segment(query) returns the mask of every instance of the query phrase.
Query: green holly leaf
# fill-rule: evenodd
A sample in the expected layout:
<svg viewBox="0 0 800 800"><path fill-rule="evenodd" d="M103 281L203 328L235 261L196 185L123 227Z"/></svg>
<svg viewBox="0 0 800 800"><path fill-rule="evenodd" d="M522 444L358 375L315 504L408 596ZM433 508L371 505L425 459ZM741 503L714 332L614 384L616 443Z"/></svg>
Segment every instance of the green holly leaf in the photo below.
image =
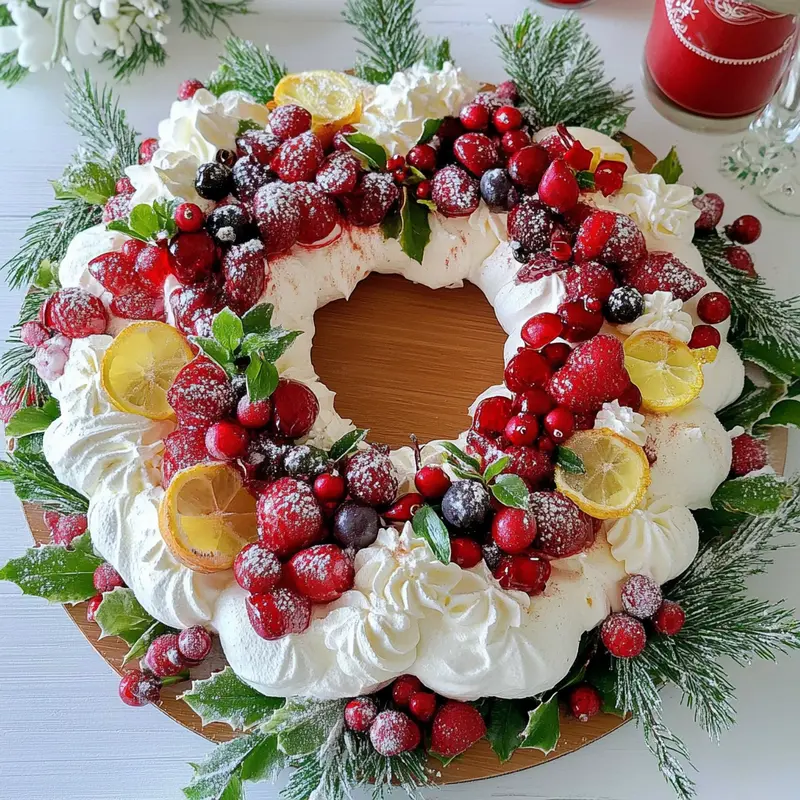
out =
<svg viewBox="0 0 800 800"><path fill-rule="evenodd" d="M251 119L240 119L238 124L237 133L237 138L244 135L247 132L253 130L264 130L264 126L262 124Z"/></svg>
<svg viewBox="0 0 800 800"><path fill-rule="evenodd" d="M627 715L616 706L617 692L617 684L615 674L610 667L608 659L594 658L590 664L586 677L588 683L597 689L601 697L601 711L623 718Z"/></svg>
<svg viewBox="0 0 800 800"><path fill-rule="evenodd" d="M251 333L247 334L241 344L241 353L248 356L258 354L262 358L270 362L276 362L286 351L297 338L301 335L301 331L288 331L279 326L264 333Z"/></svg>
<svg viewBox="0 0 800 800"><path fill-rule="evenodd" d="M259 782L266 781L274 781L278 774L286 765L287 760L285 755L279 749L277 736L271 736L255 747L242 763L241 776L243 781Z"/></svg>
<svg viewBox="0 0 800 800"><path fill-rule="evenodd" d="M146 653L148 648L152 641L163 634L171 632L178 632L173 629L158 621L154 621L136 641L132 643L128 651L123 658L122 665L124 666L130 662L142 658Z"/></svg>
<svg viewBox="0 0 800 800"><path fill-rule="evenodd" d="M355 451L360 443L365 440L369 432L369 429L360 429L356 428L343 436L333 444L328 453L330 459L334 461L339 461L348 456Z"/></svg>
<svg viewBox="0 0 800 800"><path fill-rule="evenodd" d="M487 466L483 474L483 480L487 485L496 477L501 474L506 467L507 467L511 460L509 456L501 456Z"/></svg>
<svg viewBox="0 0 800 800"><path fill-rule="evenodd" d="M45 431L53 421L59 417L60 409L58 401L51 396L42 407L32 406L19 409L5 426L5 436L18 438Z"/></svg>
<svg viewBox="0 0 800 800"><path fill-rule="evenodd" d="M247 311L242 318L243 329L245 334L258 333L267 333L271 328L271 321L274 310L273 304L269 303L260 303Z"/></svg>
<svg viewBox="0 0 800 800"><path fill-rule="evenodd" d="M745 383L741 394L738 399L718 412L718 417L727 431L739 425L749 431L756 422L768 416L775 405L786 394L786 384L776 380L766 386L757 386L750 378L745 378Z"/></svg>
<svg viewBox="0 0 800 800"><path fill-rule="evenodd" d="M701 542L706 542L719 536L728 536L747 520L748 515L737 512L720 511L711 509L699 509L692 512L699 529Z"/></svg>
<svg viewBox="0 0 800 800"><path fill-rule="evenodd" d="M105 593L96 613L95 619L101 630L101 639L110 636L118 636L130 645L134 645L151 627L156 620L142 607L131 589L118 587L111 592Z"/></svg>
<svg viewBox="0 0 800 800"><path fill-rule="evenodd" d="M529 712L527 723L522 733L522 740L521 747L537 749L548 755L557 745L560 735L560 727L558 697L555 693L548 701L540 703L534 710Z"/></svg>
<svg viewBox="0 0 800 800"><path fill-rule="evenodd" d="M496 699L492 702L487 731L487 738L493 750L497 755L501 763L507 762L522 743L521 734L526 727L528 719L524 710L518 700Z"/></svg>
<svg viewBox="0 0 800 800"><path fill-rule="evenodd" d="M283 706L285 699L267 697L244 683L228 665L221 672L217 672L207 679L194 681L190 690L180 696L200 718L204 726L216 722L225 723L235 730L246 730L269 719L277 709Z"/></svg>
<svg viewBox="0 0 800 800"><path fill-rule="evenodd" d="M73 541L71 550L59 545L46 545L29 549L20 557L9 561L0 571L0 580L7 580L16 584L25 595L37 596L54 603L77 603L88 599L97 593L93 583L94 570L104 561L93 553L89 534L85 533Z"/></svg>
<svg viewBox="0 0 800 800"><path fill-rule="evenodd" d="M595 189L595 176L593 172L586 170L576 172L576 177L580 190L587 190L591 191Z"/></svg>
<svg viewBox="0 0 800 800"><path fill-rule="evenodd" d="M238 348L244 335L243 322L230 308L226 307L214 316L212 323L212 332L214 337L219 344L228 351L232 353Z"/></svg>
<svg viewBox="0 0 800 800"><path fill-rule="evenodd" d="M261 358L257 353L251 356L245 373L248 396L252 402L256 402L266 399L273 393L278 384L279 376L274 364Z"/></svg>
<svg viewBox="0 0 800 800"><path fill-rule="evenodd" d="M776 512L783 502L791 498L793 494L791 486L780 476L764 474L756 476L736 478L723 482L711 498L712 508L719 511L738 512L754 516L770 515Z"/></svg>
<svg viewBox="0 0 800 800"><path fill-rule="evenodd" d="M425 144L431 141L437 133L443 122L443 119L427 119L424 124L422 133L418 141L418 144Z"/></svg>
<svg viewBox="0 0 800 800"><path fill-rule="evenodd" d="M587 471L581 457L573 450L563 445L558 447L556 457L556 464L566 472L574 474L583 474Z"/></svg>
<svg viewBox="0 0 800 800"><path fill-rule="evenodd" d="M233 359L233 353L225 347L215 338L191 335L188 339L195 345L206 355L226 371L229 375L233 375L237 371Z"/></svg>
<svg viewBox="0 0 800 800"><path fill-rule="evenodd" d="M447 461L454 461L471 470L479 474L480 472L480 462L475 458L467 454L453 443L449 442L441 442L441 446L450 457Z"/></svg>
<svg viewBox="0 0 800 800"><path fill-rule="evenodd" d="M657 174L662 176L667 184L676 184L684 171L674 145L665 158L657 162L651 169L651 174Z"/></svg>
<svg viewBox="0 0 800 800"><path fill-rule="evenodd" d="M371 137L363 133L352 133L344 136L344 139L353 151L362 158L371 169L381 171L386 169L387 156L386 149Z"/></svg>
<svg viewBox="0 0 800 800"><path fill-rule="evenodd" d="M278 746L281 752L288 756L304 755L316 752L331 736L332 731L340 730L343 724L343 713L347 700L320 701L310 698L295 697L287 699L285 705L276 711L262 728L265 733L278 735Z"/></svg>
<svg viewBox="0 0 800 800"><path fill-rule="evenodd" d="M766 433L770 427L780 426L800 428L800 401L792 399L785 399L776 404L771 410L768 416L759 420L754 430L759 433Z"/></svg>
<svg viewBox="0 0 800 800"><path fill-rule="evenodd" d="M429 505L423 505L414 515L412 522L412 527L416 536L427 542L437 559L444 564L449 564L451 556L451 548L449 532L438 514Z"/></svg>
<svg viewBox="0 0 800 800"><path fill-rule="evenodd" d="M396 237L403 251L411 258L422 264L425 248L429 242L431 233L429 218L429 210L414 198L408 188L404 186L399 217L400 226Z"/></svg>
<svg viewBox="0 0 800 800"><path fill-rule="evenodd" d="M505 506L526 510L529 508L530 496L530 492L524 481L518 475L510 474L504 474L497 477L497 478L490 488L494 497Z"/></svg>
<svg viewBox="0 0 800 800"><path fill-rule="evenodd" d="M753 362L785 383L792 383L800 374L800 361L796 359L779 352L773 344L765 344L752 339L744 339L734 343L743 360Z"/></svg>

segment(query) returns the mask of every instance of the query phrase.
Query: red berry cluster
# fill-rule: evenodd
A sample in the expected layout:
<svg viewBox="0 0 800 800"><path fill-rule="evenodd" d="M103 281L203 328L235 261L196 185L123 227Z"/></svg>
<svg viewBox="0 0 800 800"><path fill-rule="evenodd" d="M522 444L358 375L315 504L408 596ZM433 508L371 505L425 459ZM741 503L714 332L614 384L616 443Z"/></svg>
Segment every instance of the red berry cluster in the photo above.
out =
<svg viewBox="0 0 800 800"><path fill-rule="evenodd" d="M88 525L86 514L74 514L62 515L54 511L44 511L44 521L54 544L70 548L74 539L86 532Z"/></svg>
<svg viewBox="0 0 800 800"><path fill-rule="evenodd" d="M757 275L752 258L747 250L742 245L754 243L761 235L762 227L761 222L755 217L751 215L743 215L735 220L732 224L725 227L725 233L734 244L725 249L725 254L731 266L744 272L753 277ZM721 221L725 207L724 200L716 193L706 193L695 197L693 203L700 211L700 216L695 224L696 231L701 234L706 234L716 231Z"/></svg>

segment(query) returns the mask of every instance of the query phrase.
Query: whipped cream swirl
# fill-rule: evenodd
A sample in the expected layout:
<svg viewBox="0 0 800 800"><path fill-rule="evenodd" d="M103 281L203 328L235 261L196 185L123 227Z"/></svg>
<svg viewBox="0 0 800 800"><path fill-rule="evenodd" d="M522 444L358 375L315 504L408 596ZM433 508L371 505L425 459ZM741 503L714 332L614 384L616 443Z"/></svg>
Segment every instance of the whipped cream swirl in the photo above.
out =
<svg viewBox="0 0 800 800"><path fill-rule="evenodd" d="M593 429L608 429L643 447L647 440L647 433L643 425L645 417L626 406L621 406L617 399L609 403L604 403L601 409L596 416Z"/></svg>
<svg viewBox="0 0 800 800"><path fill-rule="evenodd" d="M652 294L645 294L643 298L644 302L644 313L632 322L618 326L618 330L627 335L649 330L669 333L674 338L687 343L690 339L694 325L691 315L682 310L683 302L679 299L674 298L671 292L657 291Z"/></svg>

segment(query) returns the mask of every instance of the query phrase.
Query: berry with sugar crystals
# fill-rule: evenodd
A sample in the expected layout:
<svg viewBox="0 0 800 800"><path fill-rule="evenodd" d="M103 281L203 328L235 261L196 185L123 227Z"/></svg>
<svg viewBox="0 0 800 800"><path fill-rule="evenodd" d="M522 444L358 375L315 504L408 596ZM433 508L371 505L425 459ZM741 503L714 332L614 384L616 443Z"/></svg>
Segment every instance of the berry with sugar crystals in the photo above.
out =
<svg viewBox="0 0 800 800"><path fill-rule="evenodd" d="M600 694L594 687L584 684L573 688L570 692L569 697L569 701L570 709L574 717L581 722L588 722L589 719L600 712L602 705L602 700Z"/></svg>
<svg viewBox="0 0 800 800"><path fill-rule="evenodd" d="M355 499L372 506L378 506L387 505L395 499L399 484L397 475L387 450L373 446L368 449L359 451L348 460L345 473L351 496Z"/></svg>
<svg viewBox="0 0 800 800"><path fill-rule="evenodd" d="M553 342L544 347L541 352L551 365L553 369L557 369L563 366L573 349L566 343L562 342Z"/></svg>
<svg viewBox="0 0 800 800"><path fill-rule="evenodd" d="M522 149L531 145L531 139L528 133L523 130L520 129L516 130L510 130L502 134L500 142L500 148L505 155L510 156Z"/></svg>
<svg viewBox="0 0 800 800"><path fill-rule="evenodd" d="M233 203L226 205L221 205L209 212L205 222L205 227L218 245L225 247L241 243L253 237L255 233L248 214L242 206Z"/></svg>
<svg viewBox="0 0 800 800"><path fill-rule="evenodd" d="M173 266L171 254L167 249L151 245L147 245L140 250L135 259L134 268L135 275L142 287L154 296L162 297L164 283L173 271Z"/></svg>
<svg viewBox="0 0 800 800"><path fill-rule="evenodd" d="M177 235L170 244L169 251L172 256L174 273L182 284L195 284L203 281L210 276L216 259L216 245L210 234L204 230L193 233L186 233Z"/></svg>
<svg viewBox="0 0 800 800"><path fill-rule="evenodd" d="M557 443L561 443L568 439L574 432L576 426L574 415L567 408L558 407L548 412L544 418L543 423L544 428L548 435Z"/></svg>
<svg viewBox="0 0 800 800"><path fill-rule="evenodd" d="M491 436L498 436L502 434L509 420L513 414L513 403L510 398L498 395L486 398L480 402L475 411L472 424L472 428L480 434Z"/></svg>
<svg viewBox="0 0 800 800"><path fill-rule="evenodd" d="M108 316L101 300L83 289L75 287L61 288L49 297L42 308L42 312L44 325L71 339L86 337L91 335L104 333L108 322Z"/></svg>
<svg viewBox="0 0 800 800"><path fill-rule="evenodd" d="M521 348L510 360L504 370L504 380L507 387L512 393L521 392L534 387L542 387L547 383L553 371L546 359L538 352L530 348Z"/></svg>
<svg viewBox="0 0 800 800"><path fill-rule="evenodd" d="M278 105L269 116L269 124L271 131L282 140L288 140L310 130L312 123L312 116L305 108L292 104Z"/></svg>
<svg viewBox="0 0 800 800"><path fill-rule="evenodd" d="M561 304L558 308L558 313L564 326L562 337L568 341L574 343L588 340L597 334L603 326L604 318L600 309L590 310L588 302L580 301L572 301Z"/></svg>
<svg viewBox="0 0 800 800"><path fill-rule="evenodd" d="M251 156L244 156L234 163L232 174L236 195L242 202L250 203L260 188L265 185L275 181L275 177L268 165L261 163Z"/></svg>
<svg viewBox="0 0 800 800"><path fill-rule="evenodd" d="M419 726L407 715L399 711L387 710L378 714L369 731L370 740L374 749L382 756L391 757L414 750L419 746L421 739L421 732Z"/></svg>
<svg viewBox="0 0 800 800"><path fill-rule="evenodd" d="M155 297L146 291L135 289L112 299L109 307L112 313L116 316L124 319L165 321L166 319L163 297Z"/></svg>
<svg viewBox="0 0 800 800"><path fill-rule="evenodd" d="M198 625L184 629L178 636L178 651L185 661L192 665L200 663L207 657L211 650L212 644L212 640L211 635L205 627Z"/></svg>
<svg viewBox="0 0 800 800"><path fill-rule="evenodd" d="M452 758L466 751L486 735L486 725L479 711L473 706L463 702L449 700L438 711L433 722L431 732L431 752L446 758Z"/></svg>
<svg viewBox="0 0 800 800"><path fill-rule="evenodd" d="M731 224L725 227L725 232L729 239L739 244L745 245L754 243L760 237L762 230L762 225L758 218L752 215L744 215L739 217Z"/></svg>
<svg viewBox="0 0 800 800"><path fill-rule="evenodd" d="M451 540L451 561L459 566L463 569L470 569L477 565L483 558L482 548L475 539L464 537L457 537Z"/></svg>
<svg viewBox="0 0 800 800"><path fill-rule="evenodd" d="M497 86L494 92L498 98L510 104L512 103L516 103L518 99L518 90L516 84L510 80L506 80Z"/></svg>
<svg viewBox="0 0 800 800"><path fill-rule="evenodd" d="M202 82L196 79L186 79L179 84L177 95L177 99L180 101L190 100L195 95L198 90L205 88Z"/></svg>
<svg viewBox="0 0 800 800"><path fill-rule="evenodd" d="M719 224L723 215L725 205L723 200L717 193L707 193L693 197L692 204L700 211L700 215L695 223L695 230L706 233L715 230Z"/></svg>
<svg viewBox="0 0 800 800"><path fill-rule="evenodd" d="M512 408L515 414L526 415L530 415L536 417L546 414L553 406L553 401L544 389L536 387L515 395Z"/></svg>
<svg viewBox="0 0 800 800"><path fill-rule="evenodd" d="M600 259L615 230L617 216L613 211L593 211L582 222L577 232L575 248L576 261L581 262Z"/></svg>
<svg viewBox="0 0 800 800"><path fill-rule="evenodd" d="M419 493L428 500L437 500L442 498L451 485L451 480L445 471L440 466L425 466L418 470L415 476L415 485Z"/></svg>
<svg viewBox="0 0 800 800"><path fill-rule="evenodd" d="M539 425L536 417L528 414L517 414L510 419L505 428L504 434L509 443L516 446L529 446L533 445L537 438L539 433Z"/></svg>
<svg viewBox="0 0 800 800"><path fill-rule="evenodd" d="M275 553L265 547L259 541L247 545L238 553L234 561L233 568L234 576L240 587L251 593L265 593L277 586L282 576L282 568L281 563Z"/></svg>
<svg viewBox="0 0 800 800"><path fill-rule="evenodd" d="M331 234L339 221L339 214L337 206L333 199L329 196L315 183L299 182L295 184L298 194L300 209L300 223L297 239L300 244L309 245L322 241Z"/></svg>
<svg viewBox="0 0 800 800"><path fill-rule="evenodd" d="M103 600L102 594L97 594L88 600L86 610L86 618L87 622L94 622L96 619L96 614L99 607Z"/></svg>
<svg viewBox="0 0 800 800"><path fill-rule="evenodd" d="M124 580L113 566L109 563L103 563L96 568L93 577L93 584L96 590L101 594L112 591L116 588L125 586Z"/></svg>
<svg viewBox="0 0 800 800"><path fill-rule="evenodd" d="M644 308L644 301L641 293L632 286L622 286L614 289L607 299L604 311L609 322L617 324L624 324L632 322L643 314Z"/></svg>
<svg viewBox="0 0 800 800"><path fill-rule="evenodd" d="M625 613L617 612L610 615L606 618L601 627L601 639L604 645L613 656L620 658L633 658L637 656L644 650L646 643L646 631L641 621Z"/></svg>
<svg viewBox="0 0 800 800"><path fill-rule="evenodd" d="M167 436L164 442L164 455L161 468L162 476L162 485L166 487L176 472L187 467L208 461L209 457L205 445L205 428L181 427Z"/></svg>
<svg viewBox="0 0 800 800"><path fill-rule="evenodd" d="M536 520L533 514L527 510L505 507L500 510L495 516L492 523L492 539L505 553L514 554L521 553L528 549L536 537L537 529Z"/></svg>
<svg viewBox="0 0 800 800"><path fill-rule="evenodd" d="M302 550L294 555L284 566L284 575L290 586L315 603L327 603L338 599L345 592L352 588L354 579L354 570L352 562L338 546L331 544L321 544Z"/></svg>
<svg viewBox="0 0 800 800"><path fill-rule="evenodd" d="M267 592L248 595L245 604L249 620L257 635L266 640L275 640L287 635L303 633L308 627L311 619L311 604L308 599L288 588L276 588Z"/></svg>
<svg viewBox="0 0 800 800"><path fill-rule="evenodd" d="M341 196L341 201L345 208L348 219L353 224L360 227L368 227L380 223L397 201L401 192L390 175L376 172L369 172L363 174L354 192Z"/></svg>
<svg viewBox="0 0 800 800"><path fill-rule="evenodd" d="M347 483L343 476L327 472L319 475L315 478L312 487L314 494L321 503L339 503L347 496Z"/></svg>
<svg viewBox="0 0 800 800"><path fill-rule="evenodd" d="M510 206L509 200L512 194L513 186L507 171L501 168L496 168L485 171L480 180L480 194L489 207L496 211L508 210Z"/></svg>
<svg viewBox="0 0 800 800"><path fill-rule="evenodd" d="M436 150L429 144L420 144L411 148L407 156L407 163L412 166L424 172L429 172L435 169L437 157Z"/></svg>
<svg viewBox="0 0 800 800"><path fill-rule="evenodd" d="M233 191L233 177L231 169L226 165L216 162L207 162L198 167L195 179L195 189L198 195L205 199L217 201L221 200Z"/></svg>
<svg viewBox="0 0 800 800"><path fill-rule="evenodd" d="M512 180L524 190L532 192L537 190L540 182L551 161L550 156L545 149L538 144L533 144L522 148L513 153L508 161L507 167Z"/></svg>
<svg viewBox="0 0 800 800"><path fill-rule="evenodd" d="M474 480L456 480L447 491L442 500L442 514L447 522L454 527L463 530L475 530L484 525L489 518L491 510L491 499L489 493L482 483Z"/></svg>
<svg viewBox="0 0 800 800"><path fill-rule="evenodd" d="M273 410L271 426L278 435L290 439L298 439L303 437L311 430L317 418L319 411L319 403L313 391L306 385L296 380L281 378L275 390L271 396Z"/></svg>
<svg viewBox="0 0 800 800"><path fill-rule="evenodd" d="M169 303L175 318L176 327L186 334L211 335L211 322L213 315L222 309L225 304L222 294L217 284L209 282L195 286L178 288L169 295Z"/></svg>
<svg viewBox="0 0 800 800"><path fill-rule="evenodd" d="M571 209L577 204L580 191L578 183L573 170L561 159L556 159L550 163L540 180L538 188L539 199L557 213L563 213Z"/></svg>
<svg viewBox="0 0 800 800"><path fill-rule="evenodd" d="M563 323L558 315L550 312L543 312L530 318L523 326L521 330L521 336L524 342L532 348L538 350L562 335Z"/></svg>
<svg viewBox="0 0 800 800"><path fill-rule="evenodd" d="M479 177L489 169L496 165L498 158L497 149L493 141L483 133L466 133L454 141L453 150L455 157L474 175Z"/></svg>
<svg viewBox="0 0 800 800"><path fill-rule="evenodd" d="M768 464L768 450L765 443L746 433L732 438L732 454L731 471L734 476L741 477L758 470L765 468Z"/></svg>
<svg viewBox="0 0 800 800"><path fill-rule="evenodd" d="M567 558L581 552L594 542L594 529L591 518L586 514L570 499L558 492L552 491L538 491L530 494L530 508L537 521L537 537L534 543L535 548L551 558Z"/></svg>
<svg viewBox="0 0 800 800"><path fill-rule="evenodd" d="M138 164L144 164L149 163L152 159L154 154L158 148L158 140L155 138L147 138L140 143L138 150Z"/></svg>
<svg viewBox="0 0 800 800"><path fill-rule="evenodd" d="M537 199L527 197L511 209L508 216L508 233L511 240L518 242L530 254L545 250L549 250L551 238L555 230L555 219L549 208ZM554 261L554 266L558 269L564 268Z"/></svg>
<svg viewBox="0 0 800 800"><path fill-rule="evenodd" d="M115 194L108 199L103 209L103 214L102 221L106 224L115 220L124 219L130 213L132 206L131 199L133 195L127 194Z"/></svg>
<svg viewBox="0 0 800 800"><path fill-rule="evenodd" d="M357 185L360 169L360 163L355 155L350 152L340 152L336 151L328 156L316 174L315 179L316 184L326 193L334 195L346 194L353 191Z"/></svg>
<svg viewBox="0 0 800 800"><path fill-rule="evenodd" d="M193 426L211 424L229 416L233 409L235 398L229 378L223 369L209 359L200 356L181 369L168 393L167 398L177 417L179 424Z"/></svg>
<svg viewBox="0 0 800 800"><path fill-rule="evenodd" d="M378 714L378 708L374 700L368 697L359 697L348 702L344 710L344 718L346 726L353 731L361 733L365 733L370 729Z"/></svg>
<svg viewBox="0 0 800 800"><path fill-rule="evenodd" d="M245 428L234 422L223 420L210 426L206 433L205 442L209 455L216 460L227 461L243 457L247 451L249 436Z"/></svg>
<svg viewBox="0 0 800 800"><path fill-rule="evenodd" d="M590 298L597 298L605 303L617 287L616 279L609 268L592 261L569 267L563 275L563 279L567 292L567 301L583 300Z"/></svg>
<svg viewBox="0 0 800 800"><path fill-rule="evenodd" d="M324 534L322 513L320 507L309 486L295 479L286 477L280 479L269 485L259 497L257 505L257 522L260 542L281 558L289 556L319 541Z"/></svg>
<svg viewBox="0 0 800 800"><path fill-rule="evenodd" d="M380 522L378 514L372 507L355 501L346 501L336 510L333 521L333 535L344 547L358 550L370 546L377 538Z"/></svg>
<svg viewBox="0 0 800 800"><path fill-rule="evenodd" d="M122 676L119 686L119 697L127 706L140 707L152 703L158 702L160 698L161 682L156 676L146 673L141 670L130 670Z"/></svg>
<svg viewBox="0 0 800 800"><path fill-rule="evenodd" d="M262 164L268 165L281 143L280 139L271 131L253 129L248 131L236 139L237 152L240 157L250 156L256 161Z"/></svg>
<svg viewBox="0 0 800 800"><path fill-rule="evenodd" d="M693 349L698 349L712 346L719 348L721 343L721 333L715 328L708 325L698 325L694 327L688 346Z"/></svg>
<svg viewBox="0 0 800 800"><path fill-rule="evenodd" d="M436 712L437 706L437 701L435 693L424 691L419 691L412 694L409 700L408 705L409 710L413 717L422 722L427 722L431 720Z"/></svg>
<svg viewBox="0 0 800 800"><path fill-rule="evenodd" d="M674 636L678 634L685 624L686 614L680 605L669 600L665 600L655 615L653 619L654 626L657 632L667 636Z"/></svg>
<svg viewBox="0 0 800 800"><path fill-rule="evenodd" d="M469 216L477 209L480 202L480 183L459 166L449 165L436 172L433 176L431 198L441 213L449 217Z"/></svg>
<svg viewBox="0 0 800 800"><path fill-rule="evenodd" d="M253 215L266 249L267 254L271 255L288 250L295 244L300 230L301 206L299 194L293 186L278 182L273 182L261 187L257 192L253 201Z"/></svg>
<svg viewBox="0 0 800 800"><path fill-rule="evenodd" d="M180 674L187 666L186 661L179 651L178 644L178 634L168 633L159 636L151 642L143 659L143 664L155 675L159 677L170 677Z"/></svg>
<svg viewBox="0 0 800 800"><path fill-rule="evenodd" d="M536 487L545 481L551 480L554 473L554 466L548 453L532 447L509 446L504 452L511 460L505 472L516 474L524 480L529 487Z"/></svg>
<svg viewBox="0 0 800 800"><path fill-rule="evenodd" d="M332 141L333 149L339 151L345 152L352 151L346 137L358 131L352 124L346 124L334 134Z"/></svg>
<svg viewBox="0 0 800 800"><path fill-rule="evenodd" d="M469 131L482 131L488 128L490 117L489 109L485 105L478 103L474 103L466 105L462 108L459 114L459 119L464 128Z"/></svg>
<svg viewBox="0 0 800 800"><path fill-rule="evenodd" d="M89 261L88 268L93 277L108 291L115 295L123 294L138 285L137 277L133 270L133 260L124 253L112 251L98 256Z"/></svg>
<svg viewBox="0 0 800 800"><path fill-rule="evenodd" d="M319 139L315 134L308 131L283 142L273 157L270 163L270 168L283 181L289 183L300 181L312 181L317 170L321 165L324 159L324 150Z"/></svg>
<svg viewBox="0 0 800 800"><path fill-rule="evenodd" d="M731 266L747 274L751 277L756 277L757 274L752 257L745 248L737 245L733 245L725 249L724 254Z"/></svg>
<svg viewBox="0 0 800 800"><path fill-rule="evenodd" d="M195 203L185 202L178 205L174 213L174 219L179 231L189 233L198 231L203 227L204 221L204 216L202 211Z"/></svg>
<svg viewBox="0 0 800 800"><path fill-rule="evenodd" d="M513 106L505 105L495 111L492 119L494 127L498 132L503 133L521 128L523 124L523 116L519 109Z"/></svg>
<svg viewBox="0 0 800 800"><path fill-rule="evenodd" d="M236 414L239 423L246 428L255 429L264 428L270 422L272 414L272 405L269 398L254 402L245 394L239 401L237 405Z"/></svg>
<svg viewBox="0 0 800 800"><path fill-rule="evenodd" d="M50 335L46 328L40 323L36 321L29 321L22 324L20 331L20 338L22 342L30 347L37 347L49 339Z"/></svg>
<svg viewBox="0 0 800 800"><path fill-rule="evenodd" d="M625 612L638 619L646 619L652 617L659 609L663 600L662 592L658 583L648 576L640 574L630 576L623 585L621 592L622 605Z"/></svg>
<svg viewBox="0 0 800 800"><path fill-rule="evenodd" d="M676 299L686 302L706 286L706 280L689 268L669 252L650 252L645 259L636 266L622 271L623 282L634 287L642 294L652 294L657 291L670 291Z"/></svg>
<svg viewBox="0 0 800 800"><path fill-rule="evenodd" d="M51 536L54 544L63 546L69 548L74 539L86 532L88 525L86 514L70 514L60 516L51 530Z"/></svg>
<svg viewBox="0 0 800 800"><path fill-rule="evenodd" d="M392 698L394 703L400 707L407 707L410 698L414 693L423 689L421 681L416 677L412 675L402 675L396 679L392 685Z"/></svg>
<svg viewBox="0 0 800 800"><path fill-rule="evenodd" d="M704 322L708 324L718 324L729 318L731 313L731 303L727 296L721 292L708 292L701 297L697 304L697 313L699 318Z"/></svg>

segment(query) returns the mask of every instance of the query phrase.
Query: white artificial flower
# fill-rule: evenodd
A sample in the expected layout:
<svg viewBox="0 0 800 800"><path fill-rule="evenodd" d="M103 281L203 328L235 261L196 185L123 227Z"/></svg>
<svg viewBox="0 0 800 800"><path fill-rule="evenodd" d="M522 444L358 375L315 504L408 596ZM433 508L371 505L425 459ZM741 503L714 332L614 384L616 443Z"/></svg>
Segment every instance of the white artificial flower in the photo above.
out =
<svg viewBox="0 0 800 800"><path fill-rule="evenodd" d="M50 68L55 39L55 33L51 20L43 16L34 8L19 0L9 0L7 6L14 25L0 28L0 52L17 52L17 60L20 66L32 72Z"/></svg>
<svg viewBox="0 0 800 800"><path fill-rule="evenodd" d="M101 0L99 7L99 11L102 18L107 20L118 18L120 11L120 5L119 0Z"/></svg>
<svg viewBox="0 0 800 800"><path fill-rule="evenodd" d="M115 26L103 20L99 23L95 22L92 16L87 16L80 21L75 32L75 44L77 51L83 55L90 55L101 56L108 50L115 50L119 46L120 38L119 32Z"/></svg>

